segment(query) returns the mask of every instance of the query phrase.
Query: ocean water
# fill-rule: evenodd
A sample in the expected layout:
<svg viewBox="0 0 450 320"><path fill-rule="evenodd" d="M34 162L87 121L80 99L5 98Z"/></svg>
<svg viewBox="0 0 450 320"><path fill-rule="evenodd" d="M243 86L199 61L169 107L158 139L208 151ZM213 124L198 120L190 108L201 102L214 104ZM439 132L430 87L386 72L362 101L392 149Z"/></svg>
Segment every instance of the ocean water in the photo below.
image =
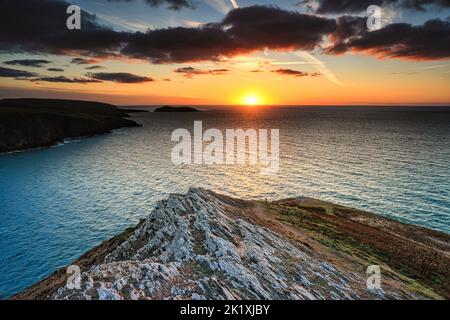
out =
<svg viewBox="0 0 450 320"><path fill-rule="evenodd" d="M75 141L56 147L0 156L0 298L7 298L71 262L86 251L136 223L149 214L156 201L173 192L184 193L192 186L209 188L218 192L247 199L260 198L272 199L299 196L309 196L352 206L403 221L450 233L450 108L338 107L301 107L303 108L249 109L237 111L212 111L188 114L136 114L132 117L145 126L138 128L118 130L113 133ZM280 172L273 176L262 176L258 167L240 166L174 166L170 160L171 149L176 144L170 141L173 129L186 128L192 131L194 120L202 120L204 128L231 128L280 129Z"/></svg>

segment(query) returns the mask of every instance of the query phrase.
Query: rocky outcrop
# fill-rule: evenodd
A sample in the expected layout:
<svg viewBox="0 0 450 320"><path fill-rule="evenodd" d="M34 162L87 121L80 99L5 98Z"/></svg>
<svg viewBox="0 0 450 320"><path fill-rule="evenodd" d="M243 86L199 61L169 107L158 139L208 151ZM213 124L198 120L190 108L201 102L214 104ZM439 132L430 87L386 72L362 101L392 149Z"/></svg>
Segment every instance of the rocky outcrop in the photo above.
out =
<svg viewBox="0 0 450 320"><path fill-rule="evenodd" d="M112 105L94 102L61 100L35 99L10 99L8 100L0 100L0 153L54 145L66 139L107 133L112 130L124 127L135 127L139 125L135 122L126 118L129 114Z"/></svg>
<svg viewBox="0 0 450 320"><path fill-rule="evenodd" d="M183 113L198 112L200 111L196 109L191 107L178 107L164 106L154 110L154 112L159 113Z"/></svg>
<svg viewBox="0 0 450 320"><path fill-rule="evenodd" d="M312 216L336 216L330 210L351 210L340 206L332 207L327 203L298 198L270 203L265 202L237 200L202 189L192 189L185 195L172 195L166 200L159 202L148 217L133 230L128 230L125 235L114 239L114 245L104 244L77 262L82 268L81 289L69 289L64 285L66 276L62 272L46 279L14 298L17 299L258 299L418 299L443 297L438 291L408 277L384 262L363 243L355 243L353 248L342 236L331 243L320 235L321 227L333 234L337 231L326 226L324 220L311 228ZM428 243L433 254L441 254L448 264L449 237L444 234L432 232L425 236L433 235L433 240L423 238L423 243ZM382 288L368 290L366 268L376 263L382 270ZM281 217L294 217L295 211L288 211L296 207L304 212L302 227L285 221ZM415 227L401 224L401 231L390 225L381 233L390 232L394 237L406 229ZM420 246L422 240L417 238L409 245ZM353 210L351 220L344 218L349 222L355 220L358 211ZM386 219L374 217L370 223ZM434 242L439 243L440 248L432 248ZM367 220L367 213L360 213ZM389 220L389 224L397 223Z"/></svg>

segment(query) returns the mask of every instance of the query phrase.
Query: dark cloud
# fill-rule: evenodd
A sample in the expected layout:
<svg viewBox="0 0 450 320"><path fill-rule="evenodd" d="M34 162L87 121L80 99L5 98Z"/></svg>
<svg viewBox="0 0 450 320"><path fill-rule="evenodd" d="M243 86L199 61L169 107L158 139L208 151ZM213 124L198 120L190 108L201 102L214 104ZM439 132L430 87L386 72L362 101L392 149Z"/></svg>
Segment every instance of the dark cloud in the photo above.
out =
<svg viewBox="0 0 450 320"><path fill-rule="evenodd" d="M303 77L308 76L308 74L307 72L299 71L291 69L279 69L272 71L272 72L284 75L286 75L298 77Z"/></svg>
<svg viewBox="0 0 450 320"><path fill-rule="evenodd" d="M312 15L307 15L292 11L283 10L277 7L265 6L254 6L231 11L222 21L221 26L227 28L227 32L234 40L235 44L244 49L250 50L267 48L274 49L303 49L307 50L315 48L322 40L323 36L332 32L335 28L336 24L334 20Z"/></svg>
<svg viewBox="0 0 450 320"><path fill-rule="evenodd" d="M225 56L230 56L236 51L231 38L223 29L217 26L205 26L198 28L186 28L182 27L154 30L144 33L136 33L123 49L123 54L133 58L146 59L154 63L174 63L191 62L207 60L218 60Z"/></svg>
<svg viewBox="0 0 450 320"><path fill-rule="evenodd" d="M226 69L220 69L204 70L191 67L185 67L174 70L174 72L182 74L186 77L188 78L192 78L197 75L222 75L228 72L230 70Z"/></svg>
<svg viewBox="0 0 450 320"><path fill-rule="evenodd" d="M63 83L81 83L79 84L95 83L102 82L100 81L95 79L83 78L71 78L64 76L48 77L50 76L41 76L30 80L34 82L42 82Z"/></svg>
<svg viewBox="0 0 450 320"><path fill-rule="evenodd" d="M145 0L145 2L154 7L155 7L166 4L168 8L168 9L175 10L179 10L183 8L193 8L194 6L193 2L188 0ZM136 0L109 0L107 1L114 2L131 2Z"/></svg>
<svg viewBox="0 0 450 320"><path fill-rule="evenodd" d="M3 0L0 4L0 51L63 54L76 54L83 57L100 58L116 56L145 59L155 63L177 63L210 60L216 60L244 53L249 53L266 48L284 50L291 49L311 49L318 46L324 36L334 28L334 20L282 10L276 7L260 6L248 7L231 11L223 21L194 28L181 27L152 30L145 32L118 32L100 25L94 16L82 10L82 30L69 30L65 27L67 2L54 0Z"/></svg>
<svg viewBox="0 0 450 320"><path fill-rule="evenodd" d="M47 71L54 72L64 72L64 69L60 68L48 68Z"/></svg>
<svg viewBox="0 0 450 320"><path fill-rule="evenodd" d="M153 78L136 75L129 73L88 73L87 76L94 79L104 81L110 81L118 83L139 83L155 81L152 79Z"/></svg>
<svg viewBox="0 0 450 320"><path fill-rule="evenodd" d="M38 74L35 73L21 70L13 69L8 68L0 67L0 77L11 78L20 78L18 79L34 77Z"/></svg>
<svg viewBox="0 0 450 320"><path fill-rule="evenodd" d="M366 31L362 32L361 31L352 36L345 32L335 34L334 41L335 44L328 49L328 53L335 54L345 53L349 51L360 52L376 56L380 58L397 58L407 60L433 60L448 59L450 56L450 22L438 20L431 20L422 25L418 26L402 23L391 24L379 30L370 32Z"/></svg>
<svg viewBox="0 0 450 320"><path fill-rule="evenodd" d="M51 62L51 61L40 59L23 59L21 60L13 60L4 62L4 64L11 65L21 66L34 67L42 67L46 64L52 63Z"/></svg>
<svg viewBox="0 0 450 320"><path fill-rule="evenodd" d="M300 5L306 5L310 7L314 7L314 3L319 3L315 12L322 14L358 13L365 12L370 5L387 6L393 6L397 8L414 10L419 11L425 11L430 8L434 7L443 8L450 8L450 0L313 0L305 0L298 3Z"/></svg>
<svg viewBox="0 0 450 320"><path fill-rule="evenodd" d="M72 31L65 28L67 2L60 0L1 0L0 5L0 52L10 52L49 53L84 57L74 59L73 63L84 64L98 63L98 59L112 57L144 59L153 63L184 63L200 61L216 61L242 54L247 54L266 49L284 51L320 49L325 38L329 38L331 45L325 52L329 54L337 54L349 51L359 51L389 58L412 59L441 59L450 57L448 50L448 22L434 20L418 26L393 24L370 34L363 18L347 16L338 18L329 18L288 11L272 6L251 6L230 11L222 21L191 28L183 27L158 29L145 32L118 32L99 25L95 16L83 11L83 24L81 30Z"/></svg>
<svg viewBox="0 0 450 320"><path fill-rule="evenodd" d="M0 52L24 52L66 54L76 53L85 56L95 55L106 56L116 54L122 42L130 35L112 30L98 24L95 16L84 11L81 12L82 18L82 30L68 30L66 26L67 15L66 10L70 4L66 1L56 0L1 0L0 5Z"/></svg>
<svg viewBox="0 0 450 320"><path fill-rule="evenodd" d="M89 70L96 70L105 69L105 67L98 65L95 65L87 67L84 69Z"/></svg>
<svg viewBox="0 0 450 320"><path fill-rule="evenodd" d="M297 77L304 77L309 76L314 77L322 75L319 73L310 73L296 70L290 69L279 69L271 71L282 75L285 75Z"/></svg>
<svg viewBox="0 0 450 320"><path fill-rule="evenodd" d="M98 63L98 60L90 58L91 59L81 58L73 58L71 61L72 64L82 65L93 64Z"/></svg>
<svg viewBox="0 0 450 320"><path fill-rule="evenodd" d="M346 42L351 38L363 36L368 32L366 24L367 24L367 19L363 17L349 16L343 16L338 18L337 19L337 25L336 29L329 37L333 44L331 50L328 50L329 53L334 54L340 54L345 53L348 49L346 46Z"/></svg>
<svg viewBox="0 0 450 320"><path fill-rule="evenodd" d="M270 6L252 6L230 11L223 21L216 23L208 24L195 28L186 28L182 27L153 30L143 33L137 33L131 38L121 53L133 58L148 59L154 63L177 63L208 60L219 60L225 57L230 57L242 54L246 54L267 48L277 50L292 50L296 49L309 50L318 47L325 35L332 32L335 28L335 20L283 10L279 8Z"/></svg>

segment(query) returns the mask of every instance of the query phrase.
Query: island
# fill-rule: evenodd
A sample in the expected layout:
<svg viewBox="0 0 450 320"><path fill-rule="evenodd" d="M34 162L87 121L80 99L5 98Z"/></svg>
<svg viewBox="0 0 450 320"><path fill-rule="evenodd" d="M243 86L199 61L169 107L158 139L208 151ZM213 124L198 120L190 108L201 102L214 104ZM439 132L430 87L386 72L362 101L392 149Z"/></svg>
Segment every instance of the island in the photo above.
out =
<svg viewBox="0 0 450 320"><path fill-rule="evenodd" d="M88 252L72 264L81 268L80 289L65 286L70 275L64 267L11 299L175 299L189 300L216 299L450 299L450 235L418 226L410 225L367 212L310 198L300 197L275 201L237 199L200 188L192 188L185 194L174 194L156 204L147 217L138 224ZM381 278L380 287L370 287L366 284L371 274L366 272L379 268Z"/></svg>
<svg viewBox="0 0 450 320"><path fill-rule="evenodd" d="M137 127L140 125L132 120L126 119L133 110L122 110L113 105L103 103L87 101L44 99L5 99L0 101L0 153L52 146L67 139L106 133L112 130L127 127Z"/></svg>
<svg viewBox="0 0 450 320"><path fill-rule="evenodd" d="M154 112L161 113L171 113L169 112L178 113L185 113L194 112L198 112L200 111L196 109L191 107L176 107L168 106L164 106L154 110Z"/></svg>

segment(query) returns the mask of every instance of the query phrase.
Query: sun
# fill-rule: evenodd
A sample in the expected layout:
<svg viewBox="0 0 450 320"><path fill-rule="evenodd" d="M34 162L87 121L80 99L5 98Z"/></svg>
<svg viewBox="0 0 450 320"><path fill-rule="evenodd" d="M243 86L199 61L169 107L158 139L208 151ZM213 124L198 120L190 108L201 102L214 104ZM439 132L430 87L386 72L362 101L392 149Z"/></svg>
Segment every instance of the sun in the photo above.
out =
<svg viewBox="0 0 450 320"><path fill-rule="evenodd" d="M255 94L249 94L243 97L243 104L247 105L248 106L255 106L261 104L261 97Z"/></svg>

